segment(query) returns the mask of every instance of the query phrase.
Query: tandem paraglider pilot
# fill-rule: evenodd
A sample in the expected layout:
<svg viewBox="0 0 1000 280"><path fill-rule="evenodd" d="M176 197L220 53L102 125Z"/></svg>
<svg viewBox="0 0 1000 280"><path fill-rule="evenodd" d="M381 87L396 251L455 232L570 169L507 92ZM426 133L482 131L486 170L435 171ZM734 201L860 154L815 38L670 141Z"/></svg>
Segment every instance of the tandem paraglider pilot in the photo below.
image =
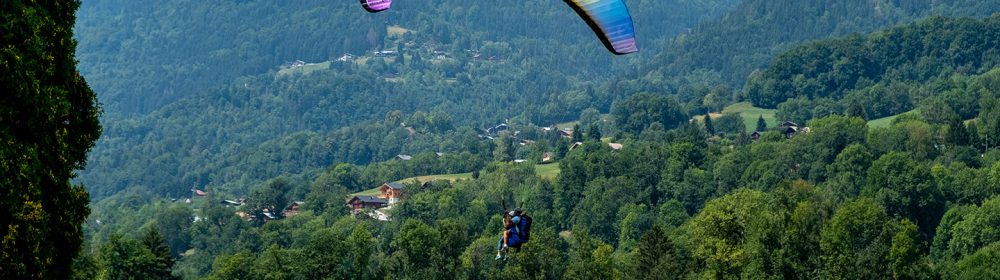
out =
<svg viewBox="0 0 1000 280"><path fill-rule="evenodd" d="M510 248L514 248L520 250L522 245L528 242L530 235L531 218L518 207L511 211L504 210L503 219L504 230L497 246L498 250L495 260L508 260L510 256Z"/></svg>

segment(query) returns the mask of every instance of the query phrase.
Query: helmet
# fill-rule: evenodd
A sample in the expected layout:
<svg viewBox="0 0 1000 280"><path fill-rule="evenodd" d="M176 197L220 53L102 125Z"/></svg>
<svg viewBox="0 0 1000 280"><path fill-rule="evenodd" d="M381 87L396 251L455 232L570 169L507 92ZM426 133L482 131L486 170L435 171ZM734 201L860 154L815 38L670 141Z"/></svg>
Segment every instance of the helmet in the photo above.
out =
<svg viewBox="0 0 1000 280"><path fill-rule="evenodd" d="M516 224L519 223L521 219L520 216L515 216L512 218L512 222Z"/></svg>

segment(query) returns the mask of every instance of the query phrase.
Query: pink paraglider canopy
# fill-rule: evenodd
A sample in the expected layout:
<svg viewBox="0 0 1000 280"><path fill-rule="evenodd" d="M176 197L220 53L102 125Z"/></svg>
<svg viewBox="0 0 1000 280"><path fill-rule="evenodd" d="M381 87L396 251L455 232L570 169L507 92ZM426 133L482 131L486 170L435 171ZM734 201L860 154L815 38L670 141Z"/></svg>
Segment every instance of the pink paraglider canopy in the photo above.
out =
<svg viewBox="0 0 1000 280"><path fill-rule="evenodd" d="M360 0L360 2L367 11L372 13L386 10L390 8L392 1L390 0Z"/></svg>

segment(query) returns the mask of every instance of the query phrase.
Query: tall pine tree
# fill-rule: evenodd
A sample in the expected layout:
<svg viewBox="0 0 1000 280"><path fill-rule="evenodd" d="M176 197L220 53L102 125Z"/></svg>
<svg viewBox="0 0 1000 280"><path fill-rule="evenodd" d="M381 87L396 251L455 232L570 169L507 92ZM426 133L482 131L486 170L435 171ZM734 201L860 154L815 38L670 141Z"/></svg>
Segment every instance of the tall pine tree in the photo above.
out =
<svg viewBox="0 0 1000 280"><path fill-rule="evenodd" d="M143 236L141 241L144 246L152 253L154 261L151 266L147 267L148 275L154 276L157 279L176 279L178 278L172 275L172 269L175 262L172 256L170 248L167 246L165 238L160 233L155 226L149 228Z"/></svg>
<svg viewBox="0 0 1000 280"><path fill-rule="evenodd" d="M704 120L704 126L707 133L711 135L715 134L715 131L710 114L706 114Z"/></svg>
<svg viewBox="0 0 1000 280"><path fill-rule="evenodd" d="M67 279L71 273L71 265L82 244L82 223L89 213L88 196L82 185L71 185L74 170L84 167L87 153L100 134L99 113L94 94L76 68L75 50L76 42L73 38L75 12L81 2L72 0L52 1L0 0L0 107L0 241L0 279Z"/></svg>
<svg viewBox="0 0 1000 280"><path fill-rule="evenodd" d="M767 128L767 124L765 120L762 115L759 115L759 118L758 118L755 131L760 132L762 132L766 130Z"/></svg>

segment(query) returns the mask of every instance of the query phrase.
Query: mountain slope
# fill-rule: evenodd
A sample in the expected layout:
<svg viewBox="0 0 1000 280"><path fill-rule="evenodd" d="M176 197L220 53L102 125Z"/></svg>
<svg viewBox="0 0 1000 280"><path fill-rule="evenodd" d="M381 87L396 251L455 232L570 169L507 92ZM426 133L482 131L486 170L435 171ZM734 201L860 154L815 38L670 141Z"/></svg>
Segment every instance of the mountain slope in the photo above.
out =
<svg viewBox="0 0 1000 280"><path fill-rule="evenodd" d="M774 56L798 44L812 40L857 33L866 33L933 15L964 16L982 17L1000 11L1000 0L964 1L898 0L894 1L874 0L803 1L799 0L750 0L744 2L720 20L706 23L669 42L663 53L656 58L648 69L660 71L667 77L688 75L701 72L715 73L717 78L712 82L728 84L733 87L741 86L752 70L766 67Z"/></svg>
<svg viewBox="0 0 1000 280"><path fill-rule="evenodd" d="M963 18L933 18L875 33L868 36L855 36L821 41L795 48L777 58L769 68L751 77L746 86L747 97L757 106L773 108L789 99L830 100L842 108L859 108L864 117L874 119L906 112L927 98L947 93L945 85L952 83L953 76L973 76L983 74L1000 65L1000 15L982 20ZM951 107L958 109L970 106L961 104L965 100L977 101L980 97L973 92L966 98L946 98ZM976 111L961 110L960 114L967 118L974 116Z"/></svg>
<svg viewBox="0 0 1000 280"><path fill-rule="evenodd" d="M564 3L557 1L502 1L422 0L400 1L390 11L369 15L354 1L332 1L314 0L282 2L260 0L238 1L162 1L93 0L83 2L77 26L82 74L91 79L109 115L147 113L182 98L240 76L262 73L286 62L298 60L317 62L335 59L345 53L363 54L376 49L396 49L395 43L387 38L387 25L402 26L414 31L407 39L443 46L446 51L460 51L481 46L486 41L506 42L515 50L526 53L561 71L574 72L600 70L611 61L586 25ZM730 8L740 0L714 0L708 1L674 0L667 1L629 0L638 29L640 44L654 54L658 42L706 19L712 19ZM574 55L572 60L555 59L552 53L570 54L567 49L586 49L587 55ZM603 76L602 71L588 75L593 78Z"/></svg>

